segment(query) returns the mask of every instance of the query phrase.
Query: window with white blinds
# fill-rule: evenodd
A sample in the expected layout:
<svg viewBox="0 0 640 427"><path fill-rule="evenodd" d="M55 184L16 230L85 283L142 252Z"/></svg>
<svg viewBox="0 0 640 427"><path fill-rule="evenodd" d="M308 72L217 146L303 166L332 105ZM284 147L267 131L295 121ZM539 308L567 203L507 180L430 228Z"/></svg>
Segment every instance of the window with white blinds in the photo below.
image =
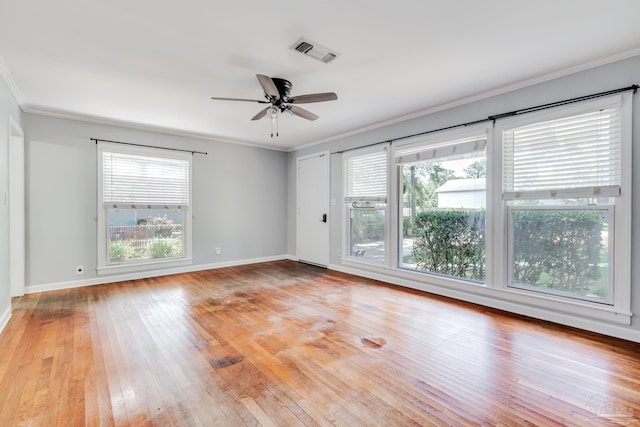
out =
<svg viewBox="0 0 640 427"><path fill-rule="evenodd" d="M103 204L110 207L118 207L125 206L129 208L143 207L150 208L168 208L183 207L189 204L189 158L168 158L156 156L149 156L118 152L103 151L102 164Z"/></svg>
<svg viewBox="0 0 640 427"><path fill-rule="evenodd" d="M393 277L459 290L463 282L481 283L487 294L552 312L622 323L630 320L632 194L632 155L633 93L624 93L593 97L496 115L493 123L414 135L386 144L386 152L382 144L342 153L342 240L337 253L345 267L366 269L372 266L384 266ZM439 216L461 220L451 226L456 237L431 219Z"/></svg>
<svg viewBox="0 0 640 427"><path fill-rule="evenodd" d="M381 202L386 203L387 199L388 155L387 147L371 152L360 154L355 153L350 153L344 157L344 198L345 202Z"/></svg>
<svg viewBox="0 0 640 427"><path fill-rule="evenodd" d="M504 129L503 134L503 200L585 197L601 196L612 197L620 195L621 177L621 105L617 103L596 110L566 117Z"/></svg>
<svg viewBox="0 0 640 427"><path fill-rule="evenodd" d="M98 218L97 225L98 260L97 271L99 275L140 271L151 268L186 265L192 263L191 252L191 154L154 148L123 145L101 142L98 146L97 158L98 174Z"/></svg>

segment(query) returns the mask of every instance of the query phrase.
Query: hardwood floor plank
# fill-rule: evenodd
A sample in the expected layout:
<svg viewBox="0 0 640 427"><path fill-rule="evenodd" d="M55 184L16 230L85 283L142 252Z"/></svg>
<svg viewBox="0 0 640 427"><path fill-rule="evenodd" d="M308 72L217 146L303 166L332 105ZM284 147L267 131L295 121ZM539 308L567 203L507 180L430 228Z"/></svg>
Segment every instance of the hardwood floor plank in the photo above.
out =
<svg viewBox="0 0 640 427"><path fill-rule="evenodd" d="M280 261L29 295L13 300L13 316L0 338L0 425L173 426L386 426L390 425L459 426L529 426L640 425L640 345L356 277L290 261Z"/></svg>
<svg viewBox="0 0 640 427"><path fill-rule="evenodd" d="M90 330L91 344L93 359L91 362L93 377L87 377L86 380L93 386L87 388L87 394L86 401L96 409L97 413L97 422L87 423L87 425L114 426L115 422L113 414L111 397L109 391L109 382L105 360L105 354L106 350L103 346L102 331L98 322L98 313L97 315L99 297L89 295L88 316L88 323ZM93 410L88 410L88 414L93 414ZM96 295L100 295L98 289L96 289Z"/></svg>

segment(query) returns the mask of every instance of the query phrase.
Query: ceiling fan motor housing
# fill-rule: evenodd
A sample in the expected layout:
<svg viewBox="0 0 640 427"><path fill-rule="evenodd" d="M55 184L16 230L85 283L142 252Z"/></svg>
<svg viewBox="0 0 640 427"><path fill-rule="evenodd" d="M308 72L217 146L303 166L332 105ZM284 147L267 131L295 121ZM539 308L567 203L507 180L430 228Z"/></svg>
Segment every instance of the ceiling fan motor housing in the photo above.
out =
<svg viewBox="0 0 640 427"><path fill-rule="evenodd" d="M271 78L277 88L280 95L280 99L284 102L288 100L292 87L292 83L286 79L276 78Z"/></svg>

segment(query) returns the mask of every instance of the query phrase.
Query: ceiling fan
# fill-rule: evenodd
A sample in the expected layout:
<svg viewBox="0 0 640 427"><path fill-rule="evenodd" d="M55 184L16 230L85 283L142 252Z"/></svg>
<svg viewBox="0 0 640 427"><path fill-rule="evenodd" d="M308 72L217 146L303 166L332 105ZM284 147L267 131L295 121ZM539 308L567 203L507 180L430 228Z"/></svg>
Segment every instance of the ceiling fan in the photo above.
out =
<svg viewBox="0 0 640 427"><path fill-rule="evenodd" d="M311 121L316 120L318 116L307 110L299 107L294 104L302 104L337 100L337 95L333 92L318 93L294 96L290 96L292 85L290 81L281 78L269 77L265 75L257 74L256 76L264 92L265 100L258 100L241 98L211 97L212 100L253 102L270 105L259 111L251 120L258 120L268 115L272 120L272 132L271 136L273 137L273 126L276 125L276 137L277 135L277 119L279 114L288 112Z"/></svg>

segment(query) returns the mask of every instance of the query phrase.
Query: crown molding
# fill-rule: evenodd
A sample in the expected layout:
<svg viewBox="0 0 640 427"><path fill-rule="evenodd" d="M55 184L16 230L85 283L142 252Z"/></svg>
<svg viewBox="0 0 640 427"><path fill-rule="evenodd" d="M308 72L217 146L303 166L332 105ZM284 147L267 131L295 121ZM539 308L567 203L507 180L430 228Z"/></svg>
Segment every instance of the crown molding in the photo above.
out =
<svg viewBox="0 0 640 427"><path fill-rule="evenodd" d="M23 112L30 114L83 122L109 126L115 126L123 128L158 133L174 136L192 138L222 143L226 143L270 150L287 152L287 148L270 145L263 145L236 140L218 137L211 135L192 132L158 126L137 123L121 120L63 111L28 105L22 106Z"/></svg>
<svg viewBox="0 0 640 427"><path fill-rule="evenodd" d="M24 104L24 98L21 93L4 62L3 58L0 55L0 75L8 87L13 96L18 104L21 108Z"/></svg>
<svg viewBox="0 0 640 427"><path fill-rule="evenodd" d="M520 89L604 65L640 55L640 47L608 56L525 80L435 106L368 126L309 143L298 147L289 148L270 145L264 145L231 139L223 138L210 135L130 122L123 120L112 119L27 105L24 98L1 57L0 58L0 74L23 112L40 115L106 125L116 126L139 130L163 133L176 136L196 138L211 141L235 144L277 151L293 152L348 137L431 114Z"/></svg>
<svg viewBox="0 0 640 427"><path fill-rule="evenodd" d="M599 58L588 62L517 82L484 92L434 106L372 125L347 132L328 138L310 143L288 150L291 152L300 150L324 143L333 141L345 138L376 129L395 124L449 109L517 90L566 76L640 55L640 48L636 48L603 58Z"/></svg>

